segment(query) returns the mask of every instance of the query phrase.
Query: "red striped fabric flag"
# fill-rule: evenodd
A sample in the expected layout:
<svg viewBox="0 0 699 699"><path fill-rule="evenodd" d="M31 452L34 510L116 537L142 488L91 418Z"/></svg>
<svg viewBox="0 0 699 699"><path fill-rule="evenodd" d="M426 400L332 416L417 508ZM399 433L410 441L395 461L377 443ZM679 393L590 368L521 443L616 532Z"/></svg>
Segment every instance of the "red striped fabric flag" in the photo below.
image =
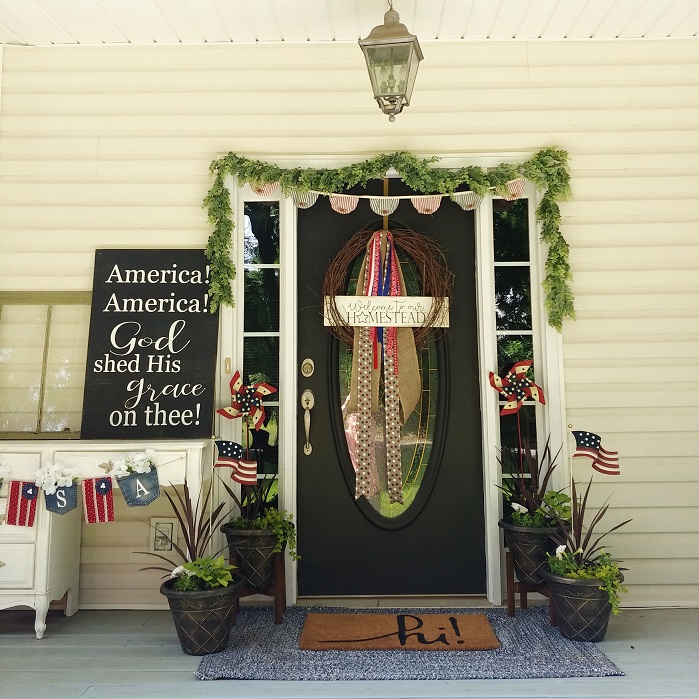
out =
<svg viewBox="0 0 699 699"><path fill-rule="evenodd" d="M86 479L82 482L84 517L86 523L97 523L110 522L114 520L114 515L112 485L112 479L107 477L92 479Z"/></svg>
<svg viewBox="0 0 699 699"><path fill-rule="evenodd" d="M256 485L257 481L257 462L253 460L238 459L237 467L233 472L231 476L232 480L242 485Z"/></svg>
<svg viewBox="0 0 699 699"><path fill-rule="evenodd" d="M7 508L6 523L15 526L33 527L35 518L37 503L37 498L40 488L33 482L16 481L12 480L9 485L9 494Z"/></svg>

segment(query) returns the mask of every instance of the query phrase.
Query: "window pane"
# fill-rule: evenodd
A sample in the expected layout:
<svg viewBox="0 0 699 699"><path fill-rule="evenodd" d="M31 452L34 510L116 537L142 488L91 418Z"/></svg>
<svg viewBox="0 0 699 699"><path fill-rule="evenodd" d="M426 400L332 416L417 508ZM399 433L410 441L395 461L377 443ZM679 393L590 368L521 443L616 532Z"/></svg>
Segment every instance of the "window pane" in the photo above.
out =
<svg viewBox="0 0 699 699"><path fill-rule="evenodd" d="M529 451L535 458L537 439L534 403L526 401L518 413L500 416L501 446L501 463L502 473L516 473L520 466L520 459L519 440L521 435L522 448Z"/></svg>
<svg viewBox="0 0 699 699"><path fill-rule="evenodd" d="M497 330L520 330L532 328L531 311L530 284L530 267L495 267L496 325Z"/></svg>
<svg viewBox="0 0 699 699"><path fill-rule="evenodd" d="M246 217L244 235L244 263L249 264L279 264L279 202L246 202L244 209Z"/></svg>
<svg viewBox="0 0 699 699"><path fill-rule="evenodd" d="M259 430L255 431L251 420L246 415L244 425L243 444L249 451L249 458L257 460L258 464L258 474L278 474L278 424L279 410L277 406L265 406L265 423Z"/></svg>
<svg viewBox="0 0 699 699"><path fill-rule="evenodd" d="M270 268L258 269L250 269L246 268L244 273L245 291L245 297L244 332L279 332L279 269Z"/></svg>
<svg viewBox="0 0 699 699"><path fill-rule="evenodd" d="M244 342L243 380L246 384L248 380L252 383L265 382L279 389L279 337L245 337ZM279 401L279 393L274 393L268 400Z"/></svg>
<svg viewBox="0 0 699 699"><path fill-rule="evenodd" d="M493 207L494 251L496 262L524 262L529 261L528 201L527 199L521 199L516 201L510 202L503 200L494 200Z"/></svg>
<svg viewBox="0 0 699 699"><path fill-rule="evenodd" d="M46 305L4 305L0 310L0 430L16 432L33 432L37 430L39 404L41 392L41 374L43 362L48 308Z"/></svg>
<svg viewBox="0 0 699 699"><path fill-rule="evenodd" d="M501 377L505 375L516 362L533 359L533 341L531 335L500 335L497 340L498 356L498 373ZM531 379L533 379L532 367L527 375Z"/></svg>
<svg viewBox="0 0 699 699"><path fill-rule="evenodd" d="M48 349L46 363L41 423L41 432L80 431L90 312L90 307L86 305L56 305L52 307Z"/></svg>

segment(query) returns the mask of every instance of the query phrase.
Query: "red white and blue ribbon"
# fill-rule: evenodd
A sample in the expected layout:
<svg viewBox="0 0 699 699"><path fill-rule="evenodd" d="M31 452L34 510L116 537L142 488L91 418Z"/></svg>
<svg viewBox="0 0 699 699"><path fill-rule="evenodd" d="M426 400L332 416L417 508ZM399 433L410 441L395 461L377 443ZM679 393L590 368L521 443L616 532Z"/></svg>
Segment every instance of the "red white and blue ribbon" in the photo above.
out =
<svg viewBox="0 0 699 699"><path fill-rule="evenodd" d="M357 371L356 472L355 497L370 497L376 494L376 459L374 418L372 412L372 372L380 372L383 367L385 420L383 426L386 461L387 489L390 503L403 503L400 437L400 392L399 388L397 327L361 327L356 330ZM400 296L401 288L398 261L392 236L389 231L377 231L369 242L366 255L363 293L368 296Z"/></svg>

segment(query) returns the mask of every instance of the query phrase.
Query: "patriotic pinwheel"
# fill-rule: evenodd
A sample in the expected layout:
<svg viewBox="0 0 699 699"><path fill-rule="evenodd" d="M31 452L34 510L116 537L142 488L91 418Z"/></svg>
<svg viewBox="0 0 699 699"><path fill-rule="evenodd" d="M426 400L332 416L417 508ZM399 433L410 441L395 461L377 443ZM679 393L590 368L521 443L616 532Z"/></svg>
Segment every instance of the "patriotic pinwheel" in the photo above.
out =
<svg viewBox="0 0 699 699"><path fill-rule="evenodd" d="M240 372L236 371L231 380L230 387L232 399L230 407L218 409L217 413L229 419L235 418L249 414L252 419L254 429L259 430L263 425L265 418L265 411L262 401L264 397L277 392L277 388L262 382L244 386Z"/></svg>
<svg viewBox="0 0 699 699"><path fill-rule="evenodd" d="M490 385L503 395L507 401L499 415L518 413L524 400L530 398L545 405L545 399L543 390L525 375L532 364L533 360L524 360L514 364L504 379L490 371L489 377Z"/></svg>

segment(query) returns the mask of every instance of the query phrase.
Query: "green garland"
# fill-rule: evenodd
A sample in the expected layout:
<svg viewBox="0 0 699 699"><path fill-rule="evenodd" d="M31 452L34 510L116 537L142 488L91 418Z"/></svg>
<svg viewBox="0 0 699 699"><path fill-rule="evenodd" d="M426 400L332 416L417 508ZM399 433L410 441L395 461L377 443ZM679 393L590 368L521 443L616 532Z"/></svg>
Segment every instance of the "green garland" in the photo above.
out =
<svg viewBox="0 0 699 699"><path fill-rule="evenodd" d="M206 254L210 262L212 279L209 294L212 313L222 304L234 305L230 282L235 278L236 270L230 259L233 227L229 194L225 186L226 175L237 175L240 184L251 183L258 185L277 182L286 196L293 190L301 192L313 190L325 193L336 193L357 185L365 186L371 179L383 179L387 171L393 167L410 188L421 193L438 193L449 196L465 185L481 197L493 187L497 194L506 195L506 182L523 176L544 192L535 216L541 224L541 240L549 246L545 268L546 273L542 285L546 293L545 304L550 325L560 331L564 318L575 318L573 295L568 282L572 279L569 263L569 247L561 233L559 202L570 196L570 177L568 169L568 153L564 150L546 147L522 164L501 164L489 171L474 165L453 170L433 166L439 158L422 159L406 151L379 155L362 162L336 169L297 168L283 169L273 164L249 159L230 153L211 163L210 173L215 180L202 205L208 210L208 219L214 229L207 244Z"/></svg>

